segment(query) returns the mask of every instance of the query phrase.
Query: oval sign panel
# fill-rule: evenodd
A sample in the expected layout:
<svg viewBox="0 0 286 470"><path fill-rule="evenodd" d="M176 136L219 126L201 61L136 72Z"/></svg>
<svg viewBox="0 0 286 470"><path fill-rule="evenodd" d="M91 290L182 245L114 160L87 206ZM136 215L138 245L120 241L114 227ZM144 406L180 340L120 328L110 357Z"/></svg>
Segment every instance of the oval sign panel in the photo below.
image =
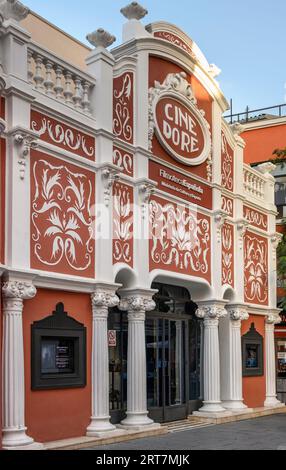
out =
<svg viewBox="0 0 286 470"><path fill-rule="evenodd" d="M189 165L198 165L204 162L208 157L210 150L210 139L209 130L204 118L200 112L194 108L193 110L182 102L172 97L164 97L157 102L155 114L156 116L156 129L160 142L171 156L182 163Z"/></svg>

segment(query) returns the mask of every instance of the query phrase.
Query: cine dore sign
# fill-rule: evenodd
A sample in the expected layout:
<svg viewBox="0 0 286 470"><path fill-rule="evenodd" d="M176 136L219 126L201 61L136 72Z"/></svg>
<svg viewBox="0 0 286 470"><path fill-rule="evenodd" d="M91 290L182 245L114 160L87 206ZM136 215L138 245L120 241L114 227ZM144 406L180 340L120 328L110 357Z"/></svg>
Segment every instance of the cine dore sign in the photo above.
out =
<svg viewBox="0 0 286 470"><path fill-rule="evenodd" d="M192 91L191 86L185 79L181 73L168 76L163 85L156 86L150 90L150 112L151 122L149 134L151 138L155 132L163 148L177 161L190 166L200 165L209 158L211 150L211 138L209 125L204 116L204 112L197 107L197 103Z"/></svg>

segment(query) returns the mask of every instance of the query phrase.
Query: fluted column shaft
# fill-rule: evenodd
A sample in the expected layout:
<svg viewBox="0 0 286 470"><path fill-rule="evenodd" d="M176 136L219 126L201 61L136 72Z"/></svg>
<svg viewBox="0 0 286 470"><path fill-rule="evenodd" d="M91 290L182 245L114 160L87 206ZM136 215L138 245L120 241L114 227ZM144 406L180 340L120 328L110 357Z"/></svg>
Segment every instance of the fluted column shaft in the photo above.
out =
<svg viewBox="0 0 286 470"><path fill-rule="evenodd" d="M281 402L277 399L276 380L276 369L275 348L274 333L275 323L278 323L281 319L277 316L273 315L269 315L266 319L265 328L265 348L266 370L266 399L263 406L268 406L273 407L281 405Z"/></svg>
<svg viewBox="0 0 286 470"><path fill-rule="evenodd" d="M153 421L148 416L147 404L146 357L145 332L145 312L153 310L155 305L152 298L143 296L139 294L128 297L122 298L120 305L121 310L128 311L128 351L127 374L127 418L120 424L127 428L138 428L145 426L152 425Z"/></svg>
<svg viewBox="0 0 286 470"><path fill-rule="evenodd" d="M3 388L2 394L3 400L3 415L2 419L3 429L3 448L9 448L29 445L33 443L33 439L26 434L25 417L25 389L24 366L24 352L23 329L22 317L23 313L23 303L24 299L30 299L35 296L36 290L32 284L19 282L7 282L2 285L3 301Z"/></svg>
<svg viewBox="0 0 286 470"><path fill-rule="evenodd" d="M228 342L228 347L223 350L223 354L227 357L224 358L224 369L221 373L226 375L222 381L223 387L222 393L223 407L230 410L240 410L248 407L243 403L242 380L242 359L241 336L241 322L249 318L246 308L242 306L230 306L226 308L230 317L222 321L225 323L221 340Z"/></svg>
<svg viewBox="0 0 286 470"><path fill-rule="evenodd" d="M91 422L87 430L87 436L99 436L103 433L112 431L116 428L110 423L109 406L109 367L108 344L108 329L107 325L108 315L108 309L117 306L120 301L112 288L109 291L105 286L105 290L99 287L92 296L93 327L92 346L92 413Z"/></svg>
<svg viewBox="0 0 286 470"><path fill-rule="evenodd" d="M227 315L226 311L224 308L224 304L218 304L212 305L206 304L208 305L201 305L196 313L197 316L204 319L204 369L203 373L204 377L204 395L203 406L200 410L200 412L214 413L219 413L225 411L221 404L220 389L220 363L219 340L218 325L219 327L219 319Z"/></svg>

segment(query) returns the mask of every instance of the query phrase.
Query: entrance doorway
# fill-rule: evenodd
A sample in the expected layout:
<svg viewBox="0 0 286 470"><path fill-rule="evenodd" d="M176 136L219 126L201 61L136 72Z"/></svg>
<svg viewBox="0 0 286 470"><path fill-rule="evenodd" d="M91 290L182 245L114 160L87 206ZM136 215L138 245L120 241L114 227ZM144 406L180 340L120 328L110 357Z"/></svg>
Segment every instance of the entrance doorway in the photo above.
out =
<svg viewBox="0 0 286 470"><path fill-rule="evenodd" d="M203 322L196 317L195 313L197 306L191 301L189 293L185 288L154 283L151 288L159 290L155 296L156 310L147 314L146 319L147 397L147 404L150 417L156 422L167 422L183 419L201 406L201 378ZM109 380L110 388L109 395L111 422L115 424L120 422L126 416L127 400L127 365L128 325L127 312L122 312L115 308L110 310L108 321L109 335L111 339L109 343Z"/></svg>
<svg viewBox="0 0 286 470"><path fill-rule="evenodd" d="M156 303L156 310L147 315L146 324L147 377L147 397L149 416L157 422L166 422L184 419L193 411L200 407L201 381L202 323L195 315L197 306L191 301L188 291L180 287L164 285L155 283L152 288L159 290L154 299Z"/></svg>

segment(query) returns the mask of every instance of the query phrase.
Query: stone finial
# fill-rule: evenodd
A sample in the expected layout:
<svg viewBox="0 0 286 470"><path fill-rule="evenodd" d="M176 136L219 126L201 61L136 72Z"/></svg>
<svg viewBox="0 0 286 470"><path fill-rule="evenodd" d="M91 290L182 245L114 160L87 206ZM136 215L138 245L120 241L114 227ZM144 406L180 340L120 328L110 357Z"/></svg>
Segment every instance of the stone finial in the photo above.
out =
<svg viewBox="0 0 286 470"><path fill-rule="evenodd" d="M116 41L116 37L112 35L108 32L103 29L104 28L100 28L92 33L91 33L86 36L86 38L90 43L92 45L95 47L99 47L106 48L110 46Z"/></svg>
<svg viewBox="0 0 286 470"><path fill-rule="evenodd" d="M143 18L148 14L148 10L147 10L138 3L137 2L133 2L128 5L120 10L123 16L129 20L133 20L133 19L137 20L141 20Z"/></svg>
<svg viewBox="0 0 286 470"><path fill-rule="evenodd" d="M232 124L231 123L230 127L234 135L235 136L239 136L243 131L244 133L245 127L241 124L242 123L236 122Z"/></svg>
<svg viewBox="0 0 286 470"><path fill-rule="evenodd" d="M208 71L212 78L215 78L221 74L221 69L219 67L212 63L211 65L210 63L209 69Z"/></svg>
<svg viewBox="0 0 286 470"><path fill-rule="evenodd" d="M267 175L265 174L270 174L276 169L276 165L270 162L266 162L257 166L257 170L261 172L262 174Z"/></svg>
<svg viewBox="0 0 286 470"><path fill-rule="evenodd" d="M13 19L17 21L21 21L27 17L30 11L27 7L17 0L0 0L0 18L2 21L6 20Z"/></svg>

